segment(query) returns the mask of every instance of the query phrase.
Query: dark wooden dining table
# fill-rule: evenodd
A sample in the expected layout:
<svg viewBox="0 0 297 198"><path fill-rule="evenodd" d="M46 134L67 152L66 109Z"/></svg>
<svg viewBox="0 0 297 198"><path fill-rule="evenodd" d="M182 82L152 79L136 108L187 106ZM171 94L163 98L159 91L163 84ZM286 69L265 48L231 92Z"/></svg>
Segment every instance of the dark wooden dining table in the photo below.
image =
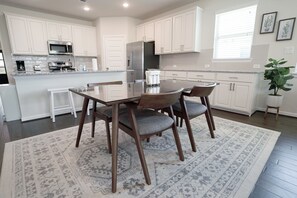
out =
<svg viewBox="0 0 297 198"><path fill-rule="evenodd" d="M76 143L76 147L78 147L87 111L89 100L103 104L108 106L112 106L112 168L111 166L112 174L112 192L116 192L117 184L117 162L118 144L119 118L119 105L127 102L136 101L140 99L141 94L146 93L164 93L178 90L182 88L186 91L190 90L194 86L206 86L213 85L215 82L202 82L182 80L162 80L159 86L147 86L145 82L141 81L128 83L125 82L121 84L111 85L99 85L99 86L90 88L84 87L69 89L73 92L83 97L84 97L83 105L82 109L82 113L79 125L77 139ZM120 90L121 94L112 94L115 92Z"/></svg>

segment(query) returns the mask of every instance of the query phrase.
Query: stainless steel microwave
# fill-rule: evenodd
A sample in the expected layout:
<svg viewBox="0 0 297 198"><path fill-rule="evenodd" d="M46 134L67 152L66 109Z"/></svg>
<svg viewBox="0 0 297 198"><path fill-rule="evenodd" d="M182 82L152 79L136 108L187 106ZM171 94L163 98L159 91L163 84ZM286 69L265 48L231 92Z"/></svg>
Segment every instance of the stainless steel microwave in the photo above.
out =
<svg viewBox="0 0 297 198"><path fill-rule="evenodd" d="M48 41L48 47L49 55L72 55L73 53L73 51L72 42L56 41Z"/></svg>

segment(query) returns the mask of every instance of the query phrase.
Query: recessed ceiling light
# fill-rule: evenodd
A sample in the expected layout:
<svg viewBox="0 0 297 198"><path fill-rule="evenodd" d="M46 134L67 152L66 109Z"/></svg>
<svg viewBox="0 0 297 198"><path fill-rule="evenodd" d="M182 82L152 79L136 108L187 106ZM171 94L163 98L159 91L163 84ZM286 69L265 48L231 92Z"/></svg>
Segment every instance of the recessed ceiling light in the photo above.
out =
<svg viewBox="0 0 297 198"><path fill-rule="evenodd" d="M127 2L124 2L123 4L123 8L124 7L126 8L130 6L129 5Z"/></svg>
<svg viewBox="0 0 297 198"><path fill-rule="evenodd" d="M83 8L85 11L90 11L90 7L86 6Z"/></svg>

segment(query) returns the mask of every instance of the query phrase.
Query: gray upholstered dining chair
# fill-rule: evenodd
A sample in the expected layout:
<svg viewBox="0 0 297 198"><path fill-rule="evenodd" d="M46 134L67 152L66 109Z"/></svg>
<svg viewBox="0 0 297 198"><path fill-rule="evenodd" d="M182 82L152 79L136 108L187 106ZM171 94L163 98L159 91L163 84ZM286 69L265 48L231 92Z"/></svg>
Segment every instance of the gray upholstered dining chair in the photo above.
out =
<svg viewBox="0 0 297 198"><path fill-rule="evenodd" d="M184 157L176 125L174 119L173 111L172 106L180 97L182 89L177 91L173 92L158 94L147 94L149 93L142 94L140 99L138 103L126 103L128 111L119 115L119 127L125 132L129 135L134 138L138 152L143 171L145 178L147 184L151 184L143 149L141 143L141 141L168 129L172 128L180 160L183 161ZM169 116L159 112L155 110L167 108L167 112L169 113Z"/></svg>
<svg viewBox="0 0 297 198"><path fill-rule="evenodd" d="M107 136L107 141L109 153L113 152L112 151L111 146L111 141L109 124L112 120L112 107L110 106L103 106L97 107L97 103L93 101L92 120L92 129L91 136L94 137L95 129L95 124L96 118L98 118L105 121L106 132ZM114 81L110 82L94 83L90 83L86 85L91 88L92 87L103 85L113 85L122 84L122 81ZM120 105L119 112L120 113L121 113L127 110L126 106L124 105Z"/></svg>
<svg viewBox="0 0 297 198"><path fill-rule="evenodd" d="M177 118L177 124L178 122L178 118L182 119L180 120L181 124L182 124L182 120L185 120L186 125L188 133L192 148L193 151L196 152L196 147L194 138L192 130L190 123L190 120L194 118L203 114L205 115L210 133L211 137L214 138L215 123L214 122L208 97L212 92L216 85L215 82L214 84L207 86L195 86L188 92L183 92L183 93L180 98L180 101L174 104L173 106L173 110L174 114ZM201 103L190 100L185 100L185 96L192 97L200 97L201 101Z"/></svg>

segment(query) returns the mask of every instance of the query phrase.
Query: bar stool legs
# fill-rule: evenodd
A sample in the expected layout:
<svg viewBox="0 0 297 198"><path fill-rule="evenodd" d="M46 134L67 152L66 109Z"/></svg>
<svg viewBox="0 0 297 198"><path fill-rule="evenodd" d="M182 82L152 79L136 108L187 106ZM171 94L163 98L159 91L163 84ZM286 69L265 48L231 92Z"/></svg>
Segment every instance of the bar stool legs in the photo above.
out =
<svg viewBox="0 0 297 198"><path fill-rule="evenodd" d="M50 104L51 118L54 123L55 121L55 119L56 111L63 110L69 110L71 111L71 115L72 113L76 119L77 117L77 116L74 103L72 92L69 91L69 88L59 88L55 89L48 89L48 90L50 93ZM68 102L69 104L65 106L60 106L56 107L55 104L55 98L54 100L55 94L59 94L60 93L66 93L68 98Z"/></svg>

